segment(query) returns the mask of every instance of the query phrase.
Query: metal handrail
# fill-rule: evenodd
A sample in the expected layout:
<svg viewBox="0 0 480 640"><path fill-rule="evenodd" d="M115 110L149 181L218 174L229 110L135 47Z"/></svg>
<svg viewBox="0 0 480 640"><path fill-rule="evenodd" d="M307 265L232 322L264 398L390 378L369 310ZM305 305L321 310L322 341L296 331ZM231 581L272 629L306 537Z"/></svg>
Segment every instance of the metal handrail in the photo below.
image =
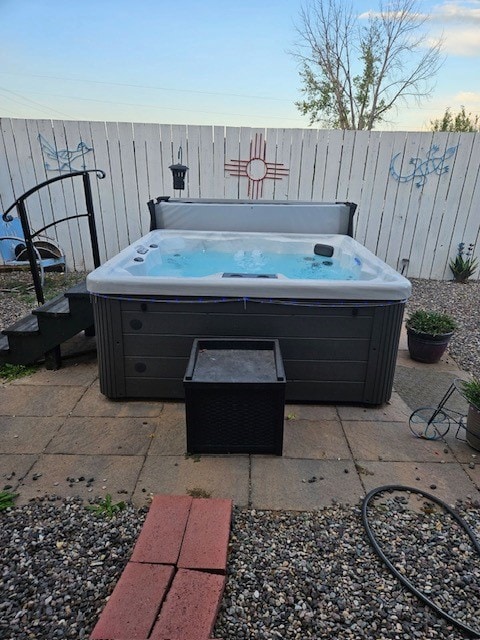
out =
<svg viewBox="0 0 480 640"><path fill-rule="evenodd" d="M38 272L36 254L33 239L45 230L62 222L76 218L87 217L88 221L93 259L95 268L101 265L98 243L98 238L96 228L90 179L89 173L95 173L98 179L102 179L106 176L105 172L99 169L92 169L88 170L77 171L55 177L41 183L30 189L19 197L1 216L6 223L14 219L9 213L16 207L18 218L20 219L36 296L38 304L44 304L44 299L42 283ZM31 231L25 204L25 200L40 189L55 182L74 177L82 176L87 213L70 216L55 221L34 232Z"/></svg>

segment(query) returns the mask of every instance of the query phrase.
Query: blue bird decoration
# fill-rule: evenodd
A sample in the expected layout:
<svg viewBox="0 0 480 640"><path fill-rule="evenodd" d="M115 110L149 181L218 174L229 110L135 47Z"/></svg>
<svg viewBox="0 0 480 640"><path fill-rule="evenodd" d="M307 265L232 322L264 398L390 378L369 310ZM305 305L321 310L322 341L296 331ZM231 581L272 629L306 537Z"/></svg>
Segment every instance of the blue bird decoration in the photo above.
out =
<svg viewBox="0 0 480 640"><path fill-rule="evenodd" d="M47 171L57 171L61 172L66 171L86 170L86 165L84 161L80 169L77 169L71 165L80 157L84 158L85 155L94 149L89 147L82 141L79 142L75 150L66 149L60 150L55 149L40 133L38 139L40 143L43 154L48 158L54 161L56 166L52 166L46 161L44 165Z"/></svg>

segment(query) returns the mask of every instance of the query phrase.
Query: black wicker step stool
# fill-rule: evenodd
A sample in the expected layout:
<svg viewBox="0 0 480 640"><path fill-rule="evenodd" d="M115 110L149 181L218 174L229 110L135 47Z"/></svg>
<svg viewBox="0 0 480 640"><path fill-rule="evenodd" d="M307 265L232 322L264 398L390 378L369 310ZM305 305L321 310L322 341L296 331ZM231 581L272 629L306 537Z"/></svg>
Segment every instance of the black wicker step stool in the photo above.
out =
<svg viewBox="0 0 480 640"><path fill-rule="evenodd" d="M187 453L245 453L282 455L286 379L278 339L195 339L183 382L185 391L187 438Z"/></svg>

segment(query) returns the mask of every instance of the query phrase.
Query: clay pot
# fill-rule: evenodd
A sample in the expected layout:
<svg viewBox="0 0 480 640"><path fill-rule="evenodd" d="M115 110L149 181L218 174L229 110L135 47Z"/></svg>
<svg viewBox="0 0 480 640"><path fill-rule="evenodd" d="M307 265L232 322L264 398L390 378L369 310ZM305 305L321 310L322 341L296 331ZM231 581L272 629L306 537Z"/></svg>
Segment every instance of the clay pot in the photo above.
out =
<svg viewBox="0 0 480 640"><path fill-rule="evenodd" d="M467 416L466 431L467 429L466 438L469 445L473 448L480 451L480 410L475 407L474 405L470 404Z"/></svg>
<svg viewBox="0 0 480 640"><path fill-rule="evenodd" d="M407 338L410 357L415 360L426 363L435 363L439 361L445 352L452 336L453 332L433 336L429 334L415 332L407 328Z"/></svg>

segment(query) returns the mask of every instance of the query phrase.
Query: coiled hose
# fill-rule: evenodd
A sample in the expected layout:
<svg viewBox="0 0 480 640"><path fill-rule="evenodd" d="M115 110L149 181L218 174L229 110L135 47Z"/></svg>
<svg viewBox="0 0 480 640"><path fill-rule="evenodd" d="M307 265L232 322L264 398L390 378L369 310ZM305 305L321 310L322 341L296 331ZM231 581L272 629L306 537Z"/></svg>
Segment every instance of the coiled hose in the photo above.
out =
<svg viewBox="0 0 480 640"><path fill-rule="evenodd" d="M480 545L473 531L465 521L447 504L438 498L422 490L401 485L386 485L374 489L368 493L363 502L362 507L362 521L369 540L376 553L392 573L405 587L439 615L453 625L475 638L480 638L480 630L476 630L465 624L452 616L439 607L422 592L417 589L408 579L399 572L383 552L374 535L370 526L367 513L368 507L372 499L380 493L396 491L416 493L421 495L439 505L448 512L467 534L471 540L474 547L478 554L480 554Z"/></svg>

